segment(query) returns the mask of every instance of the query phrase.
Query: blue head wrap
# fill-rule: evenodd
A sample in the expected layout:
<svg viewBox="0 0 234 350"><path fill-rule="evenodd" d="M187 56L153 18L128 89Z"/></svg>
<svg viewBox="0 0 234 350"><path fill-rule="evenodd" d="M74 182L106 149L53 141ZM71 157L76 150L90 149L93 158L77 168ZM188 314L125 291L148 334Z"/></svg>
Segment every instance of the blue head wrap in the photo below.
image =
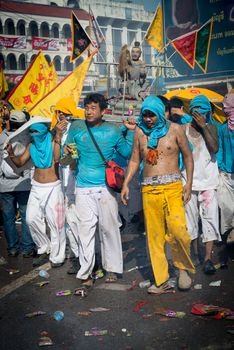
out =
<svg viewBox="0 0 234 350"><path fill-rule="evenodd" d="M31 133L32 140L30 148L30 154L35 167L44 169L52 166L53 151L52 146L52 135L49 130L49 126L46 124L41 123L37 123L30 126L28 130L34 130L38 132L34 133Z"/></svg>
<svg viewBox="0 0 234 350"><path fill-rule="evenodd" d="M139 128L141 128L146 135L150 137L148 141L148 148L152 149L156 148L158 143L158 139L166 135L169 129L169 124L165 118L165 107L161 100L158 97L154 96L149 96L143 101L140 113L140 117ZM146 109L152 112L156 115L158 119L156 123L152 129L148 128L147 124L144 122L143 113Z"/></svg>
<svg viewBox="0 0 234 350"><path fill-rule="evenodd" d="M206 114L206 123L211 124L212 124L212 120L211 113L212 110L210 102L208 98L204 95L199 95L197 96L191 100L189 107L190 114L191 112L197 111L202 115Z"/></svg>
<svg viewBox="0 0 234 350"><path fill-rule="evenodd" d="M190 115L186 114L184 114L183 117L178 120L178 124L181 125L182 125L192 122L192 117Z"/></svg>

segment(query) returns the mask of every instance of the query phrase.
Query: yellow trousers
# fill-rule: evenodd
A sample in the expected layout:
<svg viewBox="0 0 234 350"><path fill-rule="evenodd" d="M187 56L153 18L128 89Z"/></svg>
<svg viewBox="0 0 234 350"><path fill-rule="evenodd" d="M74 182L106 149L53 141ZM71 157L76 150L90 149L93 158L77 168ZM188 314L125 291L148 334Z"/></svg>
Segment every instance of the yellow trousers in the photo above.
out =
<svg viewBox="0 0 234 350"><path fill-rule="evenodd" d="M194 273L195 269L190 257L190 245L191 239L186 226L185 210L182 198L182 184L181 181L164 185L152 185L142 186L143 200L143 204L149 249L152 266L156 283L158 287L163 283L168 280L169 276L168 271L168 263L165 252L165 245L166 241L170 244L172 257L174 266L180 269L187 270Z"/></svg>

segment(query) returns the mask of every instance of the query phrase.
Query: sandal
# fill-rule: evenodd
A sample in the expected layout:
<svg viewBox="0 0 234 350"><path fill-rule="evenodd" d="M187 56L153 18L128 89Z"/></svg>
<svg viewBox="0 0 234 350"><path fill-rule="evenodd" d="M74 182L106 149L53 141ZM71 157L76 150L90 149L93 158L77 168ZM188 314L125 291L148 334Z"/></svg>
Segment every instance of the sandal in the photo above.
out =
<svg viewBox="0 0 234 350"><path fill-rule="evenodd" d="M116 274L112 272L108 272L106 275L105 283L116 283L118 278L117 279L117 275Z"/></svg>
<svg viewBox="0 0 234 350"><path fill-rule="evenodd" d="M154 294L159 295L167 293L174 293L175 291L173 287L169 282L170 281L166 281L166 282L162 284L162 285L158 287L154 284L147 289L147 292L150 294Z"/></svg>
<svg viewBox="0 0 234 350"><path fill-rule="evenodd" d="M77 288L74 293L74 295L79 296L83 298L83 297L87 297L87 288L85 287L80 287L82 288Z"/></svg>

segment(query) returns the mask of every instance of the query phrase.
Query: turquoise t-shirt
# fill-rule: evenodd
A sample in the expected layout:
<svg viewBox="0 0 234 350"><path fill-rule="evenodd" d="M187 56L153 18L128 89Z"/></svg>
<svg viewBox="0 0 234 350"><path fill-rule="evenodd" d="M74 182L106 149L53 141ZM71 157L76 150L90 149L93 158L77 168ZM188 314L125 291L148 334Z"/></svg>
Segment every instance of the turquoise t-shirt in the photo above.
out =
<svg viewBox="0 0 234 350"><path fill-rule="evenodd" d="M219 150L217 154L216 153L217 158L218 166L221 171L228 173L234 173L234 130L229 130L228 128L228 124L226 123L224 124L219 126L218 130L219 140Z"/></svg>
<svg viewBox="0 0 234 350"><path fill-rule="evenodd" d="M88 132L85 121L78 121L74 121L70 127L66 143L75 143L80 154L77 164L76 181L76 187L90 187L105 186L105 166ZM124 138L120 129L116 126L105 121L101 126L91 128L91 131L106 160L111 160L116 152L117 152L126 159L130 159L133 142L134 132L128 131L126 138Z"/></svg>

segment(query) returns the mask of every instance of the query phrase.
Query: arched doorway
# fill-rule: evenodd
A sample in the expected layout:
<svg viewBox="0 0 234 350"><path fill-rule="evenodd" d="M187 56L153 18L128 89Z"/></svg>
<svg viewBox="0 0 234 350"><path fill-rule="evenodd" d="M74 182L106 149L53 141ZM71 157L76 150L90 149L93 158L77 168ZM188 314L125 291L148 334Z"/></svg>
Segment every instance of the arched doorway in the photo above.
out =
<svg viewBox="0 0 234 350"><path fill-rule="evenodd" d="M26 59L24 54L21 54L19 57L18 62L19 70L25 70L26 68Z"/></svg>
<svg viewBox="0 0 234 350"><path fill-rule="evenodd" d="M67 71L72 71L73 69L73 63L70 63L70 57L68 56L66 56L64 60L64 70Z"/></svg>
<svg viewBox="0 0 234 350"><path fill-rule="evenodd" d="M54 38L59 38L59 28L58 24L54 23L52 26L51 31L51 36Z"/></svg>
<svg viewBox="0 0 234 350"><path fill-rule="evenodd" d="M7 69L10 70L17 70L17 63L15 55L11 53L11 55L10 53L7 57Z"/></svg>
<svg viewBox="0 0 234 350"><path fill-rule="evenodd" d="M49 55L45 55L45 57L49 65L51 62L51 57Z"/></svg>
<svg viewBox="0 0 234 350"><path fill-rule="evenodd" d="M29 25L29 35L32 36L37 36L39 35L38 26L36 22L35 21L31 21Z"/></svg>
<svg viewBox="0 0 234 350"><path fill-rule="evenodd" d="M47 22L43 22L41 25L40 30L40 35L43 37L49 37L50 35L49 30L49 26Z"/></svg>
<svg viewBox="0 0 234 350"><path fill-rule="evenodd" d="M61 71L61 57L59 56L55 56L53 62L54 62L54 66L56 71Z"/></svg>
<svg viewBox="0 0 234 350"><path fill-rule="evenodd" d="M71 26L67 24L66 23L63 27L62 34L63 32L63 37L66 38L71 38Z"/></svg>
<svg viewBox="0 0 234 350"><path fill-rule="evenodd" d="M26 35L25 26L25 22L23 20L19 20L21 21L18 21L17 26L17 34L20 35Z"/></svg>
<svg viewBox="0 0 234 350"><path fill-rule="evenodd" d="M12 19L7 19L5 23L5 34L11 35L15 35L15 28L14 23Z"/></svg>

